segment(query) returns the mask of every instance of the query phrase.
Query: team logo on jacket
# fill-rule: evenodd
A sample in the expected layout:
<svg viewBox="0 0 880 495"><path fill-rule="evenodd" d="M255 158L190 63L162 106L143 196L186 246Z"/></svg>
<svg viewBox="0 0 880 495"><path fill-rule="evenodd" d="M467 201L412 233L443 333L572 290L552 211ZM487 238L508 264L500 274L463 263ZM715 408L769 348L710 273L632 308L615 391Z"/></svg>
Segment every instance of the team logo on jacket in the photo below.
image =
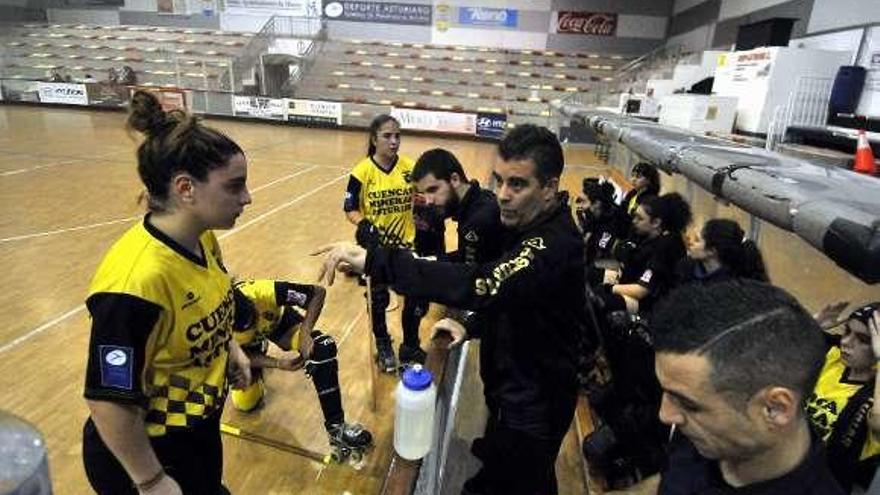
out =
<svg viewBox="0 0 880 495"><path fill-rule="evenodd" d="M543 250L547 248L542 237L535 237L526 240L521 243L525 246L527 246L537 250Z"/></svg>
<svg viewBox="0 0 880 495"><path fill-rule="evenodd" d="M476 232L472 230L466 233L465 238L467 241L472 242L476 242L480 239L479 238Z"/></svg>
<svg viewBox="0 0 880 495"><path fill-rule="evenodd" d="M649 269L644 272L643 273L640 279L640 282L646 283L650 283L651 280L653 276L653 273L651 269Z"/></svg>

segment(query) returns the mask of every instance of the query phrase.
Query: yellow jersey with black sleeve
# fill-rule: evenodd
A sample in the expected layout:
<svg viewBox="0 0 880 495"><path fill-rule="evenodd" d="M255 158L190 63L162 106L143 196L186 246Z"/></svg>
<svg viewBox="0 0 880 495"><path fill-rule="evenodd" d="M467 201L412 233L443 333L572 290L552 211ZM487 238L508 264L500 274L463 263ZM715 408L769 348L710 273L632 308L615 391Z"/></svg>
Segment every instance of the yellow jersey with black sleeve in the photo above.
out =
<svg viewBox="0 0 880 495"><path fill-rule="evenodd" d="M304 319L301 312L306 309L314 294L313 286L288 282L262 279L239 281L234 284L236 295L236 322L234 335L236 340L244 349L264 351L264 342L269 340L285 350L298 349L300 342L299 326Z"/></svg>
<svg viewBox="0 0 880 495"><path fill-rule="evenodd" d="M143 221L132 227L113 245L102 261L91 284L86 304L92 319L85 389L85 398L142 405L147 411L145 418L148 436L160 436L170 431L193 427L205 418L222 410L227 388L226 375L229 342L232 332L234 306L231 279L224 267L218 242L212 231L205 232L200 238L201 256L194 255L152 225L149 214Z"/></svg>
<svg viewBox="0 0 880 495"><path fill-rule="evenodd" d="M842 359L839 346L832 346L826 355L826 359L813 393L807 401L807 411L809 419L823 442L827 443L831 437L839 417L850 398L866 384L847 380L848 370ZM880 454L880 438L868 428L867 435L859 457L860 461Z"/></svg>
<svg viewBox="0 0 880 495"><path fill-rule="evenodd" d="M369 156L358 162L352 170L344 204L345 211L359 210L379 231L381 244L386 247L413 249L416 230L413 214L413 190L411 182L411 175L414 165L413 160L403 155L398 155L397 160L390 170L385 171Z"/></svg>

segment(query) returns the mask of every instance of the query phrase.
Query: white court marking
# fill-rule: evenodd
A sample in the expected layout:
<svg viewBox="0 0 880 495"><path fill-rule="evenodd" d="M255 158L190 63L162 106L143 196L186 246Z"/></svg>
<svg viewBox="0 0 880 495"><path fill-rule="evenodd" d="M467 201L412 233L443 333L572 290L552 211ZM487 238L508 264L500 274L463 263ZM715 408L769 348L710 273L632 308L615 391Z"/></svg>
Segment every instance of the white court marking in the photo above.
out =
<svg viewBox="0 0 880 495"><path fill-rule="evenodd" d="M260 215L240 226L226 232L217 238L221 240L241 231L273 214L278 212L300 201L309 197L348 176L347 173L335 178L267 212ZM85 309L85 305L81 304L43 324L8 343L0 346L0 355L20 345L35 336L79 313Z"/></svg>
<svg viewBox="0 0 880 495"><path fill-rule="evenodd" d="M93 160L100 160L113 155L129 151L127 150L119 150L89 157L74 158L40 165L34 167L17 169L0 173L0 177L4 177L8 176L17 175L24 173L32 172L61 165L86 161Z"/></svg>
<svg viewBox="0 0 880 495"><path fill-rule="evenodd" d="M0 238L0 244L8 242L17 241L60 234L65 233L96 228L135 220L143 217L143 215L137 215L135 216L86 225L66 228L43 232L15 236L4 238ZM297 176L313 170L319 167L318 165L312 165L305 169L279 178L251 190L252 195L262 190L284 181L289 180Z"/></svg>

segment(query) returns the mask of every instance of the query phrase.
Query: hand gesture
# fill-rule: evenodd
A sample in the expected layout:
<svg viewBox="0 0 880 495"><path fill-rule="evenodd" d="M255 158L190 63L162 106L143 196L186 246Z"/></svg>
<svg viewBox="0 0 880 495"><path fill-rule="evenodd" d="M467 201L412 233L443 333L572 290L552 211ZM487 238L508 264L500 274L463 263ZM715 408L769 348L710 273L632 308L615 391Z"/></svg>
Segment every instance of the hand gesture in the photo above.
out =
<svg viewBox="0 0 880 495"><path fill-rule="evenodd" d="M872 314L872 316L868 323L868 326L871 337L871 343L875 359L876 360L880 361L880 310L875 310Z"/></svg>
<svg viewBox="0 0 880 495"><path fill-rule="evenodd" d="M449 318L443 318L435 323L432 328L435 334L442 331L448 332L452 336L452 341L448 347L452 348L461 344L467 336L467 332L464 326L457 321Z"/></svg>
<svg viewBox="0 0 880 495"><path fill-rule="evenodd" d="M822 329L830 329L838 324L840 315L845 308L849 305L849 301L841 301L829 304L822 308L814 317L814 318Z"/></svg>
<svg viewBox="0 0 880 495"><path fill-rule="evenodd" d="M332 287L335 277L336 270L351 270L359 273L363 273L366 260L366 250L349 242L339 242L323 246L309 254L313 256L324 255L324 261L318 275L318 279L321 284Z"/></svg>

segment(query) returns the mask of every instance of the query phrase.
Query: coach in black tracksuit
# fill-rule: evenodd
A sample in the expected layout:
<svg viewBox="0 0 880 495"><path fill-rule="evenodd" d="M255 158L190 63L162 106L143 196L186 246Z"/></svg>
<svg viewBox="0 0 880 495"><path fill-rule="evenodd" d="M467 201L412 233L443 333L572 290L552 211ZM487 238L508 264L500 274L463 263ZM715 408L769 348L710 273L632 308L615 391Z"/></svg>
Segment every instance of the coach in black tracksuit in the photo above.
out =
<svg viewBox="0 0 880 495"><path fill-rule="evenodd" d="M481 372L491 417L483 438L474 444L474 452L483 464L477 475L465 484L463 494L557 494L554 464L563 438L571 423L576 401L576 357L585 320L583 285L582 244L565 197L557 193L563 164L562 150L555 136L547 129L525 124L512 130L498 146L501 159L494 169L501 222L508 231L501 245L503 254L494 262L470 264L423 260L401 250L374 248L368 253L352 244L339 244L323 249L328 253L324 275L327 282L332 282L332 272L341 262L363 270L376 281L389 284L399 293L421 297L457 308L477 310L478 321L466 323L467 332L481 336Z"/></svg>

